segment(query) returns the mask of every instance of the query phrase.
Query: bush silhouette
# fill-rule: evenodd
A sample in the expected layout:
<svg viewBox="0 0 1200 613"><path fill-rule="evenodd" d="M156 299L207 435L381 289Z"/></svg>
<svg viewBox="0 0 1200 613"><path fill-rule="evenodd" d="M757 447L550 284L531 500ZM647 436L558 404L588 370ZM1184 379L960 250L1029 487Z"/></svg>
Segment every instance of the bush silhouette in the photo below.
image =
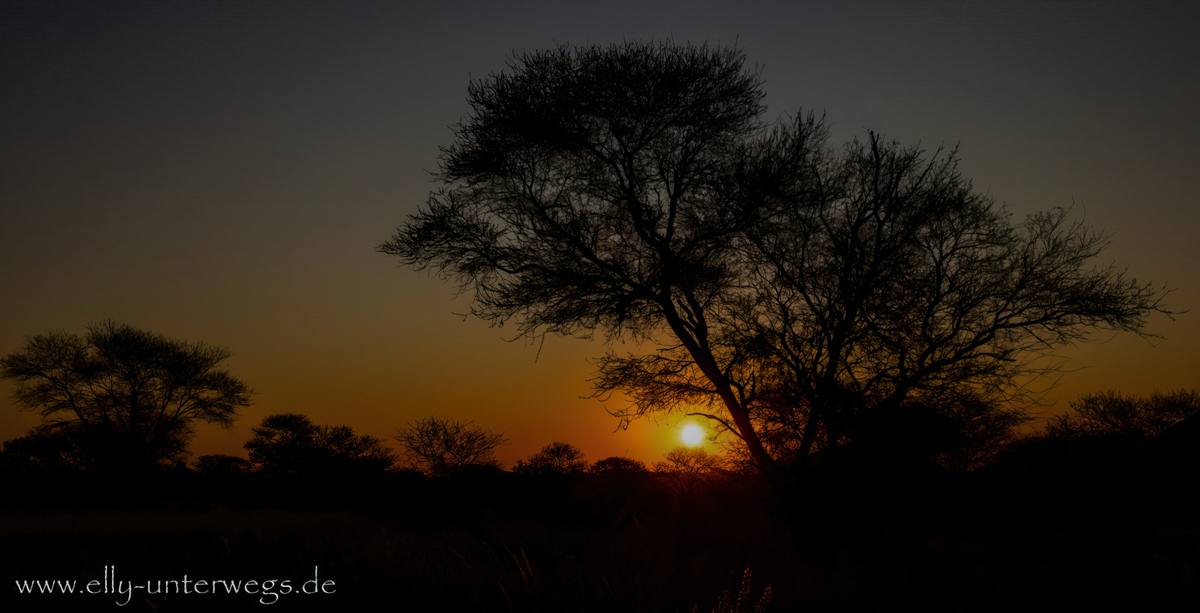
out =
<svg viewBox="0 0 1200 613"><path fill-rule="evenodd" d="M415 421L406 429L399 430L394 438L404 447L404 463L406 467L432 477L445 477L473 467L483 467L500 470L501 466L495 456L496 448L508 442L505 437L468 421L432 417Z"/></svg>
<svg viewBox="0 0 1200 613"><path fill-rule="evenodd" d="M396 459L394 453L384 445L382 440L368 435L358 435L348 426L316 426L304 415L292 413L269 415L253 431L254 435L244 446L249 453L249 461L257 471L272 475L305 475L324 474L357 475L382 473L392 467Z"/></svg>
<svg viewBox="0 0 1200 613"><path fill-rule="evenodd" d="M525 460L518 460L513 472L524 474L545 475L575 475L584 473L588 468L588 463L583 458L584 454L580 449L570 444L556 441L548 445Z"/></svg>

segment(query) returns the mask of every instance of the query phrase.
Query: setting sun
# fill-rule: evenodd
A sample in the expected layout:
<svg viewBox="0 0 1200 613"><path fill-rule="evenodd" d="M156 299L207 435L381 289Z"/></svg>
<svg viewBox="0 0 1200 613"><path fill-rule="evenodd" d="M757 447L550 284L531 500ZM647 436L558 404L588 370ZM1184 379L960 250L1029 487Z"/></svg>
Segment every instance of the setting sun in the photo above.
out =
<svg viewBox="0 0 1200 613"><path fill-rule="evenodd" d="M685 427L682 432L682 439L687 446L694 446L700 444L703 439L704 434L702 428L694 423Z"/></svg>

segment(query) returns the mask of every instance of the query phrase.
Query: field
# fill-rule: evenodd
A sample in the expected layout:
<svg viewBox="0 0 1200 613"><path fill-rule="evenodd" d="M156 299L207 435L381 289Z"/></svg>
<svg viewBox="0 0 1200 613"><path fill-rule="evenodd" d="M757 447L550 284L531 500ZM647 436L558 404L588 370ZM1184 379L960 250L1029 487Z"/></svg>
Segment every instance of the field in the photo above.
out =
<svg viewBox="0 0 1200 613"><path fill-rule="evenodd" d="M740 610L751 612L771 585L766 611L1005 611L1032 606L1071 609L1125 606L1154 610L1200 609L1200 527L1185 496L1158 495L1164 484L1075 484L1068 488L967 479L912 483L816 484L783 502L760 484L732 479L681 492L650 478L519 479L502 473L433 482L396 476L365 481L268 483L258 480L213 481L178 479L118 484L66 479L52 483L13 482L0 521L5 589L0 611L225 611L579 611L680 612L717 610L724 590L733 592L727 610L734 610L745 569L752 571L748 596ZM76 594L22 593L19 580L75 580Z"/></svg>

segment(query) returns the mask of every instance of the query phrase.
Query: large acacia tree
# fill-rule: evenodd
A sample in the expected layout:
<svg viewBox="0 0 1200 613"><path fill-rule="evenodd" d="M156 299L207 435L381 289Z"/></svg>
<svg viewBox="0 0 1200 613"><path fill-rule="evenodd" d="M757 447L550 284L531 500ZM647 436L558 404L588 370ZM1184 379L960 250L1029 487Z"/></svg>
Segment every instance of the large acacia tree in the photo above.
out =
<svg viewBox="0 0 1200 613"><path fill-rule="evenodd" d="M442 152L439 177L445 186L380 249L418 268L431 266L474 292L473 314L499 324L514 320L522 334L556 333L589 336L601 329L613 338L626 334L645 338L665 330L687 350L696 364L713 383L755 457L770 462L711 348L709 311L745 277L730 243L757 223L754 198L727 199L740 150L759 129L763 94L758 73L746 70L743 56L735 50L664 44L628 43L611 47L563 47L514 57L508 71L472 83L468 91L472 114L456 128L456 142Z"/></svg>
<svg viewBox="0 0 1200 613"><path fill-rule="evenodd" d="M21 406L39 413L45 421L34 435L66 437L84 465L123 470L183 463L196 421L230 426L241 407L248 406L253 392L245 383L220 366L231 354L230 350L201 343L174 340L110 320L90 324L84 336L61 331L29 337L22 349L0 359L0 377L18 382L13 396Z"/></svg>
<svg viewBox="0 0 1200 613"><path fill-rule="evenodd" d="M885 423L892 437L921 438L922 419L908 420L914 431L899 427L887 413L927 414L931 410L959 423L961 439L989 431L988 439L971 442L981 454L1022 420L1004 403L1023 400L1030 379L1058 366L1049 356L1055 349L1083 338L1092 329L1140 332L1150 312L1164 312L1162 291L1127 276L1122 268L1090 264L1108 244L1107 238L1061 209L1031 215L1015 225L1006 209L975 190L958 172L956 155L904 147L872 133L836 151L821 143L810 172L794 174L793 195L738 238L745 288L711 317L720 322L720 353L758 436L775 458L804 459L816 449L836 447ZM634 398L628 417L668 409L683 403L718 408L700 413L723 422L717 390L684 350L674 347L649 355L605 358L597 387L624 390Z"/></svg>
<svg viewBox="0 0 1200 613"><path fill-rule="evenodd" d="M380 249L419 269L431 267L474 293L473 314L500 324L513 320L521 334L626 335L659 343L657 352L603 358L596 384L601 393L620 389L634 400L627 417L697 404L739 438L759 468L771 473L779 456L803 457L819 446L836 446L849 434L852 418L918 401L944 404L951 395L1003 395L1014 376L1036 372L1026 354L1073 341L1092 327L1140 330L1148 313L1161 309L1161 292L1127 279L1121 270L1087 266L1106 244L1103 237L1057 213L1038 215L1014 228L1005 212L958 175L954 155L927 157L872 136L838 151L829 148L823 123L811 115L764 126L761 81L738 50L637 42L607 47L562 47L513 57L506 71L472 83L467 94L473 112L455 128L456 141L442 153L438 177L444 186Z"/></svg>

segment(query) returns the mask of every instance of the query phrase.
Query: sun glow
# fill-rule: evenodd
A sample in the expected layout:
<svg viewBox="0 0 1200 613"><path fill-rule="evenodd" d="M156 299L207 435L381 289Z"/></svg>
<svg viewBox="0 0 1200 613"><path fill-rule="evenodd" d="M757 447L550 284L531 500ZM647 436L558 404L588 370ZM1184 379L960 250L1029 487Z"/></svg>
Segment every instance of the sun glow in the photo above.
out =
<svg viewBox="0 0 1200 613"><path fill-rule="evenodd" d="M695 446L701 443L704 437L703 431L701 427L692 423L691 425L685 426L682 431L682 439L685 444L689 446Z"/></svg>

